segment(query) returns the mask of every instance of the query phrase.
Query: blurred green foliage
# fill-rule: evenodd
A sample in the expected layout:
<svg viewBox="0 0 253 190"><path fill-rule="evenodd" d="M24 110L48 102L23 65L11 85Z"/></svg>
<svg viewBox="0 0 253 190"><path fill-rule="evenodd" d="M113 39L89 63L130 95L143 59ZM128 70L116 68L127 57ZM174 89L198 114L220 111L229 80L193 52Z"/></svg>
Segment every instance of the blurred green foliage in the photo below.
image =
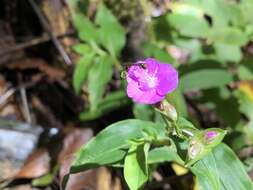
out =
<svg viewBox="0 0 253 190"><path fill-rule="evenodd" d="M71 5L74 10L72 13L74 25L78 33L81 42L77 44L72 49L81 56L76 66L73 77L73 86L77 94L81 93L82 87L86 82L88 87L87 89L89 96L89 106L87 110L79 116L83 120L95 119L114 109L128 104L125 94L118 96L105 92L108 84L112 79L113 71L115 69L119 72L121 71L121 67L119 59L121 51L125 44L126 36L124 29L111 12L103 3L99 5L94 21L90 20L78 6L77 1ZM115 99L108 101L108 99L112 99L115 96Z"/></svg>

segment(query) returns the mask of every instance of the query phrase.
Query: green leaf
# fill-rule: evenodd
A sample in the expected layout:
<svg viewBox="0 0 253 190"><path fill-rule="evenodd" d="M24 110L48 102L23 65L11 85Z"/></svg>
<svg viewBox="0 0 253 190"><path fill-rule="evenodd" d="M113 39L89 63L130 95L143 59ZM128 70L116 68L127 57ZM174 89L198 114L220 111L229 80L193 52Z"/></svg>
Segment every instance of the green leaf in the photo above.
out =
<svg viewBox="0 0 253 190"><path fill-rule="evenodd" d="M150 105L142 104L134 104L133 111L135 118L148 121L152 121L154 118L154 110Z"/></svg>
<svg viewBox="0 0 253 190"><path fill-rule="evenodd" d="M128 185L131 190L139 190L145 183L148 179L149 175L147 161L147 157L150 144L142 144L142 145L135 146L137 145L132 145L127 154L124 164L124 177Z"/></svg>
<svg viewBox="0 0 253 190"><path fill-rule="evenodd" d="M170 13L169 13L167 17L167 19L170 25L177 29L181 35L191 37L202 37L202 38L206 37L209 30L209 26L205 19L201 16L196 16L189 14Z"/></svg>
<svg viewBox="0 0 253 190"><path fill-rule="evenodd" d="M127 96L126 95L125 91L122 90L116 91L109 94L103 99L99 102L97 107L100 108L95 110L90 110L86 112L82 112L80 115L80 119L83 121L93 120L98 118L113 111L117 109L125 106L130 104L131 102Z"/></svg>
<svg viewBox="0 0 253 190"><path fill-rule="evenodd" d="M73 76L73 85L74 89L77 94L80 93L82 86L88 75L89 69L90 66L93 60L95 54L91 53L86 55L82 57L81 57L75 68Z"/></svg>
<svg viewBox="0 0 253 190"><path fill-rule="evenodd" d="M84 41L86 42L93 43L98 41L98 31L94 24L86 17L81 14L74 14L73 19L74 25L78 32L79 38Z"/></svg>
<svg viewBox="0 0 253 190"><path fill-rule="evenodd" d="M179 117L176 123L177 125L180 129L181 130L183 131L181 132L195 134L199 132L199 130L189 121L183 117Z"/></svg>
<svg viewBox="0 0 253 190"><path fill-rule="evenodd" d="M164 123L164 120L162 116L159 112L155 111L155 109L151 107L153 106L142 104L134 104L133 111L135 118L148 121L152 121L156 123Z"/></svg>
<svg viewBox="0 0 253 190"><path fill-rule="evenodd" d="M56 176L50 173L49 174L42 176L33 180L32 181L32 186L37 187L44 187L49 185L52 184L55 177Z"/></svg>
<svg viewBox="0 0 253 190"><path fill-rule="evenodd" d="M239 89L234 92L234 93L238 100L240 106L239 108L240 112L246 115L249 120L253 120L253 97L252 84L249 82L244 81L246 82L241 82L239 85Z"/></svg>
<svg viewBox="0 0 253 190"><path fill-rule="evenodd" d="M208 35L208 39L213 42L217 42L226 44L242 46L242 45L246 45L245 44L248 40L246 36L241 30L237 28L227 27L222 27L220 28L212 28L209 33Z"/></svg>
<svg viewBox="0 0 253 190"><path fill-rule="evenodd" d="M172 11L175 13L186 15L190 15L200 17L202 17L204 13L202 9L197 6L196 6L191 3L184 3L176 2L172 4Z"/></svg>
<svg viewBox="0 0 253 190"><path fill-rule="evenodd" d="M113 70L113 66L112 62L113 62L112 58L108 55L101 57L98 58L97 62L94 63L90 69L88 76L88 85L89 97L91 108L91 110L95 110L96 109L104 94L107 83L111 80Z"/></svg>
<svg viewBox="0 0 253 190"><path fill-rule="evenodd" d="M215 51L216 55L217 56L219 60L224 61L239 62L242 58L242 54L240 46L236 45L225 44L221 43L215 43L214 46Z"/></svg>
<svg viewBox="0 0 253 190"><path fill-rule="evenodd" d="M81 148L76 155L75 160L72 165L70 173L74 173L84 171L91 168L97 167L103 165L107 165L112 164L121 160L126 156L126 150L129 146L128 140L140 137L143 135L142 130L145 129L155 130L159 133L164 130L164 126L160 124L155 124L151 122L143 121L142 120L130 119L131 120L126 120L118 122L109 126L103 130L86 145Z"/></svg>
<svg viewBox="0 0 253 190"><path fill-rule="evenodd" d="M180 86L181 90L186 91L184 90L202 89L206 89L218 87L221 87L229 83L233 80L232 74L231 74L227 71L220 69L201 69L203 70L199 70L191 72L186 74L181 77L181 81Z"/></svg>
<svg viewBox="0 0 253 190"><path fill-rule="evenodd" d="M150 43L145 43L144 46L144 55L147 57L153 57L160 61L165 63L169 63L171 64L175 62L174 60L164 49L160 48L154 44Z"/></svg>
<svg viewBox="0 0 253 190"><path fill-rule="evenodd" d="M210 154L199 161L192 167L191 166L191 170L193 173L197 178L198 183L200 186L201 187L200 190L220 190L220 183L219 176L217 168L215 159L213 154L211 152Z"/></svg>
<svg viewBox="0 0 253 190"><path fill-rule="evenodd" d="M192 168L193 173L197 176L197 179L199 183L201 190L240 190L248 190L253 189L253 185L251 180L247 174L242 163L241 162L230 148L224 144L221 144L215 148L212 153L208 154L205 158L195 164ZM220 188L218 185L217 181L220 181Z"/></svg>
<svg viewBox="0 0 253 190"><path fill-rule="evenodd" d="M96 22L99 26L100 24L100 29L98 30L101 44L109 51L111 55L115 58L119 56L120 52L124 46L126 41L125 37L125 33L124 29L117 20L116 18L107 7L102 4L98 7L98 12L96 16Z"/></svg>
<svg viewBox="0 0 253 190"><path fill-rule="evenodd" d="M212 25L215 27L222 27L225 25L230 25L232 24L237 26L241 26L245 25L245 21L244 17L242 13L242 9L240 7L241 2L239 4L234 1L218 0L204 1L206 0L185 0L188 4L193 5L197 7L203 11L207 15L211 17L212 21Z"/></svg>
<svg viewBox="0 0 253 190"><path fill-rule="evenodd" d="M238 72L238 76L240 80L253 80L253 73L252 69L251 69L244 65L239 65L237 72Z"/></svg>
<svg viewBox="0 0 253 190"><path fill-rule="evenodd" d="M91 53L92 51L89 45L88 44L80 43L78 44L77 44L72 47L75 52L81 55L85 55Z"/></svg>
<svg viewBox="0 0 253 190"><path fill-rule="evenodd" d="M228 5L230 19L233 25L241 27L243 27L247 25L246 20L246 18L243 13L245 10L242 9L238 3L230 3L230 4L228 3L229 7Z"/></svg>
<svg viewBox="0 0 253 190"><path fill-rule="evenodd" d="M186 102L182 93L180 89L181 88L177 88L175 91L167 95L166 98L176 109L179 115L183 117L187 117L188 113L187 114L187 109Z"/></svg>
<svg viewBox="0 0 253 190"><path fill-rule="evenodd" d="M51 172L38 178L32 180L32 186L39 187L43 187L48 186L53 183L54 180L59 170L59 166L57 165L55 166L54 167Z"/></svg>
<svg viewBox="0 0 253 190"><path fill-rule="evenodd" d="M178 163L183 165L184 163L182 159L181 159L177 153L176 147L172 145L170 146L164 146L156 148L155 148L149 152L148 159L148 163L151 164L166 162L169 162L174 161Z"/></svg>
<svg viewBox="0 0 253 190"><path fill-rule="evenodd" d="M248 24L252 25L253 23L253 11L252 13L253 5L253 1L249 0L242 0L239 6L240 6L241 9L245 19Z"/></svg>
<svg viewBox="0 0 253 190"><path fill-rule="evenodd" d="M230 19L229 16L229 9L228 5L225 1L221 0L217 0L207 1L203 0L205 1L202 1L202 5L201 6L208 16L209 14L213 20L213 25L216 27L221 27L225 25L228 25Z"/></svg>

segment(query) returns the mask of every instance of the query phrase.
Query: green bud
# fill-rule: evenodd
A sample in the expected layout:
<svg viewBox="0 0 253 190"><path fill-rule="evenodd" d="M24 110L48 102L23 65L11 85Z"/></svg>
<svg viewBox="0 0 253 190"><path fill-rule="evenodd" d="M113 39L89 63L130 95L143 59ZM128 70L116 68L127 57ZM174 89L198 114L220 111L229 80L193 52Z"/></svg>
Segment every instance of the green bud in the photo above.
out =
<svg viewBox="0 0 253 190"><path fill-rule="evenodd" d="M203 131L202 130L201 136L202 140L205 145L210 147L214 147L218 145L223 139L227 132L224 130L217 128L211 128L207 129Z"/></svg>
<svg viewBox="0 0 253 190"><path fill-rule="evenodd" d="M204 148L204 145L202 143L195 140L191 141L191 142L188 149L188 155L190 159L194 159L203 152Z"/></svg>
<svg viewBox="0 0 253 190"><path fill-rule="evenodd" d="M172 121L177 121L178 117L178 115L176 110L166 99L164 100L158 104L156 106L157 110L167 118Z"/></svg>
<svg viewBox="0 0 253 190"><path fill-rule="evenodd" d="M186 166L190 166L196 162L201 159L210 152L212 151L212 149L221 143L223 139L226 134L226 131L223 130L218 128L210 128L205 130L204 130L197 133L190 139L190 141L188 149L188 157L186 162Z"/></svg>

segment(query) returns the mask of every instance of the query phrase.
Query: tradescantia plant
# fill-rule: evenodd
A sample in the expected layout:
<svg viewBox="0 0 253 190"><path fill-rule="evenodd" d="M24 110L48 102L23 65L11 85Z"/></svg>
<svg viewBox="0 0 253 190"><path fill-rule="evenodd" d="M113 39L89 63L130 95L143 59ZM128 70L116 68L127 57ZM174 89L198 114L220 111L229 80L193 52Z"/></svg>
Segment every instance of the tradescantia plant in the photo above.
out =
<svg viewBox="0 0 253 190"><path fill-rule="evenodd" d="M69 173L65 178L63 182L63 187L65 187L67 182L68 176L75 173L102 166L122 167L126 182L131 190L142 190L151 177L152 169L155 165L165 162L174 162L186 168L195 175L200 188L204 190L221 190L225 189L234 190L248 190L253 189L252 183L244 169L242 164L230 148L221 142L226 134L226 131L218 128L212 128L201 130L197 128L190 122L179 115L171 103L166 99L166 95L177 88L179 80L177 70L169 64L163 63L151 58L142 61L138 61L129 68L126 74L127 86L127 95L135 102L151 106L156 112L160 114L164 122L157 122L145 121L137 119L131 119L120 121L109 126L103 130L95 137L77 152Z"/></svg>

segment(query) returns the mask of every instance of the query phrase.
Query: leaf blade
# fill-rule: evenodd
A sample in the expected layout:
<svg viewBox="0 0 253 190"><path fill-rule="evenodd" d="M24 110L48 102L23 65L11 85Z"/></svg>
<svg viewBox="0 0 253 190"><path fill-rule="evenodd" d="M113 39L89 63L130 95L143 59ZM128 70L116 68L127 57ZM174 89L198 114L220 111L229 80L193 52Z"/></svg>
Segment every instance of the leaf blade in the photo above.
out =
<svg viewBox="0 0 253 190"><path fill-rule="evenodd" d="M186 74L181 77L181 80L180 87L183 91L187 90L200 89L206 89L224 86L233 80L232 74L231 74L227 71L220 69L200 69L202 70L197 70Z"/></svg>
<svg viewBox="0 0 253 190"><path fill-rule="evenodd" d="M147 153L149 148L149 144L143 144L138 146L134 145L130 148L127 155L125 159L124 168L124 177L127 183L131 190L137 190L141 188L145 183L148 179Z"/></svg>
<svg viewBox="0 0 253 190"><path fill-rule="evenodd" d="M94 57L94 54L90 53L92 54L88 54L85 56L81 57L75 68L73 76L73 85L74 89L77 94L80 93L81 88L88 75L89 69L89 67Z"/></svg>

